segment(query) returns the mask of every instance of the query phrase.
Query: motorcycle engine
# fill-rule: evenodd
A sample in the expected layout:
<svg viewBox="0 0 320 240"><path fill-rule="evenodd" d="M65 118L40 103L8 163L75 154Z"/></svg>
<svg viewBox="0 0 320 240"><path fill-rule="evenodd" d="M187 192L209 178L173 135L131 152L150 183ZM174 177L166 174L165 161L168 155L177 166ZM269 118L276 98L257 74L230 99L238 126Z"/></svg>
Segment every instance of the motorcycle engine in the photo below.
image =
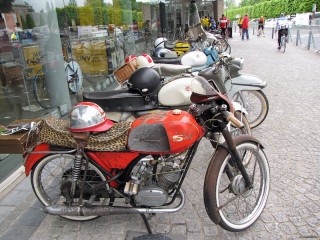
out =
<svg viewBox="0 0 320 240"><path fill-rule="evenodd" d="M167 202L168 198L168 192L173 189L173 188L180 178L181 174L179 167L172 165L165 165L161 167L160 171L156 174L157 178L152 178L153 170L152 172L153 166L149 165L149 163L143 162L144 167L140 167L138 171L132 177L132 181L138 184L138 189L135 195L135 192L131 193L137 206L146 206L151 207L162 206ZM129 193L128 192L125 188L125 193ZM139 181L135 180L139 179Z"/></svg>

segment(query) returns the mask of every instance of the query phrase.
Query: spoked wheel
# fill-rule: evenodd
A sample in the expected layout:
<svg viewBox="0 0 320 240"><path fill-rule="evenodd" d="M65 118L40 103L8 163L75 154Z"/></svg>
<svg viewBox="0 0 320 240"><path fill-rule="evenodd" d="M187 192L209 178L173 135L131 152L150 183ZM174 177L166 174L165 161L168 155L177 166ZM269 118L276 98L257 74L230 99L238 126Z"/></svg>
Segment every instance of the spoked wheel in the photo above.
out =
<svg viewBox="0 0 320 240"><path fill-rule="evenodd" d="M265 119L268 113L269 109L269 105L268 100L265 94L260 90L242 90L244 91L237 92L234 97L233 101L241 103L248 113L247 117L251 128L254 128L260 125Z"/></svg>
<svg viewBox="0 0 320 240"><path fill-rule="evenodd" d="M265 206L269 192L270 176L268 161L259 143L248 140L235 140L238 152L242 158L243 164L253 184L252 188L246 187L243 177L234 161L232 156L228 153L226 149L219 149L217 153L211 161L207 171L204 190L204 197L207 213L212 220L223 228L229 231L236 232L241 231L249 227L255 222L262 212Z"/></svg>
<svg viewBox="0 0 320 240"><path fill-rule="evenodd" d="M71 197L70 194L72 169L75 156L68 154L56 154L54 155L47 155L34 167L31 176L31 182L34 192L41 203L46 206L56 204L64 204L72 199L71 206L79 206L80 186L82 185L84 174L84 170L81 170L79 179L76 189L75 196ZM106 180L106 179L102 172L95 166L89 162L85 181L83 199L83 204L89 199L93 192L93 186ZM94 219L98 216L73 216L63 215L62 217L73 220L78 220L78 221ZM97 196L92 204L97 205L105 205L109 199L101 195Z"/></svg>
<svg viewBox="0 0 320 240"><path fill-rule="evenodd" d="M218 52L221 53L226 52L230 54L231 52L231 47L225 38L220 37L218 38L217 38L219 42L218 48Z"/></svg>
<svg viewBox="0 0 320 240"><path fill-rule="evenodd" d="M46 83L45 77L42 70L40 70L35 76L33 80L33 90L34 96L37 102L42 108L47 109L51 107L51 101L49 96L48 87Z"/></svg>
<svg viewBox="0 0 320 240"><path fill-rule="evenodd" d="M75 94L75 93L79 93L82 89L83 81L83 77L82 70L79 64L75 60L71 60L65 64L65 70L68 86L70 91Z"/></svg>

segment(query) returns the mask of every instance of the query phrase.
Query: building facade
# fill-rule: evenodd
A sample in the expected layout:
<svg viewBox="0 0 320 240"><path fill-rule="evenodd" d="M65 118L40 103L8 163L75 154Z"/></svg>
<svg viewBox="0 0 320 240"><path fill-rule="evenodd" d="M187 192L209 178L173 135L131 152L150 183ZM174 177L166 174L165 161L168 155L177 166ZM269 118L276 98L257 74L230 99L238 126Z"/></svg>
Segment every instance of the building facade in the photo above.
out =
<svg viewBox="0 0 320 240"><path fill-rule="evenodd" d="M181 31L188 22L188 17L190 1L182 0L167 0L163 2L153 0L141 2L134 0L116 0L110 1L88 0L84 1L72 0L36 1L28 0L20 4L13 3L11 12L0 8L0 77L1 81L0 98L0 127L5 126L18 119L44 118L50 115L58 117L65 117L72 106L82 100L81 95L83 91L111 90L119 86L112 72L124 64L125 57L132 54L151 53L156 38L163 37L173 40L178 39L177 30ZM21 175L23 159L20 154L9 154L5 152L0 152L0 185L19 168ZM223 13L223 0L208 1L204 0L197 0L200 16L211 16L216 19Z"/></svg>

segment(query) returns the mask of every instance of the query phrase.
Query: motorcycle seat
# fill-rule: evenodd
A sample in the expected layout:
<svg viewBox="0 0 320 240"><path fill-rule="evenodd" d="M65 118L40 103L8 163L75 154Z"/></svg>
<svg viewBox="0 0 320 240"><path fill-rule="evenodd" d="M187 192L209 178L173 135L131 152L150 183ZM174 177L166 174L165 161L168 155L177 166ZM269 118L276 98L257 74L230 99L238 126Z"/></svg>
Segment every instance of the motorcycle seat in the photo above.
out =
<svg viewBox="0 0 320 240"><path fill-rule="evenodd" d="M223 94L224 94L227 92L226 88L224 84L224 76L222 72L220 71L217 72L215 66L211 67L209 67L199 72L198 75L199 76L203 77L209 81L211 80L211 81L216 89L217 90Z"/></svg>
<svg viewBox="0 0 320 240"><path fill-rule="evenodd" d="M182 65L172 64L164 64L160 63L158 64L154 64L154 66L152 68L158 72L160 76L174 76L179 75L185 73L191 73L192 71L192 70L191 66Z"/></svg>
<svg viewBox="0 0 320 240"><path fill-rule="evenodd" d="M83 101L87 101L96 103L101 107L107 112L131 112L147 110L153 109L158 107L158 98L157 94L146 97L137 92L133 92L128 90L115 90L113 91L103 91L87 92L83 92Z"/></svg>
<svg viewBox="0 0 320 240"><path fill-rule="evenodd" d="M156 63L171 64L177 64L181 65L181 57L173 58L156 57L152 57L152 58L155 64Z"/></svg>
<svg viewBox="0 0 320 240"><path fill-rule="evenodd" d="M175 48L175 43L170 42L166 41L164 43L164 47L171 50Z"/></svg>

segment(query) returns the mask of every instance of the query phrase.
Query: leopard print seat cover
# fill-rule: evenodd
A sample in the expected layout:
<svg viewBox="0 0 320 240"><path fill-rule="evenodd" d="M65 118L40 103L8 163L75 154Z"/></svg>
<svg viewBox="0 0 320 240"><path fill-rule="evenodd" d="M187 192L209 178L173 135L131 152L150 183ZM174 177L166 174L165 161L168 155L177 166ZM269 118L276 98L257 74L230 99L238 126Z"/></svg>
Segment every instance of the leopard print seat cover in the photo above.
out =
<svg viewBox="0 0 320 240"><path fill-rule="evenodd" d="M122 151L126 149L128 133L128 131L131 125L131 122L121 122L115 123L109 131L103 132L98 134L90 135L89 140L85 148L85 149L89 150L98 151ZM71 134L68 130L69 124L70 126L69 120L64 120L53 117L49 117L43 121L39 136L39 141L48 144L57 146L74 148L76 147L76 143Z"/></svg>

